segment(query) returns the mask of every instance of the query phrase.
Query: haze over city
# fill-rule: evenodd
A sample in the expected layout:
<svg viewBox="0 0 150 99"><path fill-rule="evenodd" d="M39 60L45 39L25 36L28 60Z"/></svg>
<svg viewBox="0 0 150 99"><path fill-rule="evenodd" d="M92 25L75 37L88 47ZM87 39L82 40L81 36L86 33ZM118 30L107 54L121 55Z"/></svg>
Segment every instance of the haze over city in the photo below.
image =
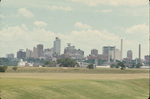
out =
<svg viewBox="0 0 150 99"><path fill-rule="evenodd" d="M0 16L1 20L0 33L0 57L5 57L7 53L12 53L16 54L19 49L24 49L25 52L26 48L32 49L38 44L43 44L45 48L49 48L53 47L53 42L55 39L55 37L59 37L61 40L61 55L64 51L64 48L67 47L66 43L70 43L78 49L82 49L85 53L84 57L85 56L89 55L92 49L98 49L99 53L102 53L102 46L115 46L120 50L120 39L124 39L123 46L123 57L126 57L127 51L132 49L133 53L133 58L138 57L139 45L141 43L141 58L144 59L144 55L149 55L148 48L148 1L146 0L139 1L135 0L128 0L120 2L120 0L116 0L113 2L109 1L111 2L93 0L89 2L82 0L65 0L59 1L51 0L51 3L47 0L40 1L32 0L21 0L23 1L15 0L6 0L1 2L1 12ZM30 3L34 1L36 3Z"/></svg>

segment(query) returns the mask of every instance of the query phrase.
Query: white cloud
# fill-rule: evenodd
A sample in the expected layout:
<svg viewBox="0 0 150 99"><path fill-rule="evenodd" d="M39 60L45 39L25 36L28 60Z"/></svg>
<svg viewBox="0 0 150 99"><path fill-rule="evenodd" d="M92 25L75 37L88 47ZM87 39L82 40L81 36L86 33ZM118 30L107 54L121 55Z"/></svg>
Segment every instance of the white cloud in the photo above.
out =
<svg viewBox="0 0 150 99"><path fill-rule="evenodd" d="M30 11L25 8L20 8L19 7L17 16L22 17L31 18L35 16L30 12Z"/></svg>
<svg viewBox="0 0 150 99"><path fill-rule="evenodd" d="M101 30L93 29L88 25L91 28L81 28L81 30L75 30L68 34L57 33L51 32L53 31L48 31L43 28L38 28L36 27L31 30L28 29L26 25L22 24L21 26L10 27L6 26L1 29L0 34L1 35L0 37L1 45L0 50L2 55L5 56L6 53L12 53L16 54L16 53L19 49L23 49L25 50L26 48L33 49L33 47L40 43L44 45L44 48L49 48L53 47L53 42L55 38L55 37L59 37L61 40L61 44L62 48L61 52L63 53L64 48L68 45L65 44L69 43L72 43L76 48L85 51L85 56L89 54L90 54L90 50L94 48L98 49L100 54L102 53L102 47L110 45L111 46L116 46L119 50L120 48L120 37L117 35L108 31L109 30ZM138 44L141 43L144 50L142 50L142 56L147 54L147 46L146 48L147 43L143 42L142 43L136 40L137 39L132 40L128 40L128 38L122 38L124 39L124 53L124 57L126 57L126 51L130 49L133 50L135 58L136 57L137 57L138 48ZM125 46L129 46L127 47L125 47Z"/></svg>
<svg viewBox="0 0 150 99"><path fill-rule="evenodd" d="M101 48L103 44L107 44L111 45L119 39L119 37L105 30L102 31L89 29L87 30L72 31L70 34L55 33L50 31L48 31L43 28L34 28L31 30L29 30L24 24L20 26L10 27L6 26L2 28L2 29L0 32L1 36L0 39L3 44L3 45L7 45L5 47L1 48L3 54L10 53L16 53L21 47L21 49L25 49L27 48L31 49L39 43L43 44L44 46L44 48L50 48L53 46L53 42L56 36L60 37L60 38L62 42L62 53L68 42L71 43L77 47L75 48L79 48L85 51L85 55L88 55L90 51L92 48L96 48L101 49ZM14 50L9 50L9 49L13 49ZM5 56L4 54L3 56Z"/></svg>
<svg viewBox="0 0 150 99"><path fill-rule="evenodd" d="M82 29L91 29L91 26L87 25L88 24L83 24L80 22L76 22L74 26L77 28Z"/></svg>
<svg viewBox="0 0 150 99"><path fill-rule="evenodd" d="M148 29L149 29L147 25L145 24L137 24L139 25L135 25L130 27L126 29L126 33L131 34L139 34L143 35L148 36L148 32L149 34Z"/></svg>
<svg viewBox="0 0 150 99"><path fill-rule="evenodd" d="M47 23L46 23L42 21L36 21L35 20L34 25L38 27L43 27L47 26Z"/></svg>
<svg viewBox="0 0 150 99"><path fill-rule="evenodd" d="M68 11L72 11L72 8L71 7L67 7L57 6L48 6L47 8L53 11L59 10Z"/></svg>
<svg viewBox="0 0 150 99"><path fill-rule="evenodd" d="M84 3L90 6L104 5L119 6L140 6L148 4L148 0L70 0L74 2L79 2Z"/></svg>

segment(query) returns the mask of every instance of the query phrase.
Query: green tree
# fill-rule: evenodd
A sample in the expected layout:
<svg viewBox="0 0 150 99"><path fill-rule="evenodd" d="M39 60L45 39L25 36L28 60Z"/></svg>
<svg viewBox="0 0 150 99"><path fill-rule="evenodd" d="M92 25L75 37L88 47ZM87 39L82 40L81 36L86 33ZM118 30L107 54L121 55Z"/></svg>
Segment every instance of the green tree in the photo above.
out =
<svg viewBox="0 0 150 99"><path fill-rule="evenodd" d="M78 66L78 64L75 59L65 58L61 59L57 59L57 63L60 64L61 67L75 67L77 64Z"/></svg>
<svg viewBox="0 0 150 99"><path fill-rule="evenodd" d="M92 69L94 69L94 65L93 64L89 64L87 67L87 68Z"/></svg>
<svg viewBox="0 0 150 99"><path fill-rule="evenodd" d="M56 63L52 61L45 61L44 63L44 67L56 67Z"/></svg>
<svg viewBox="0 0 150 99"><path fill-rule="evenodd" d="M142 64L141 63L137 63L136 66L136 68L141 68Z"/></svg>
<svg viewBox="0 0 150 99"><path fill-rule="evenodd" d="M110 66L110 68L115 68L116 66L116 64L112 63Z"/></svg>
<svg viewBox="0 0 150 99"><path fill-rule="evenodd" d="M124 62L119 62L117 65L122 68L119 69L124 70L126 66L125 66Z"/></svg>
<svg viewBox="0 0 150 99"><path fill-rule="evenodd" d="M12 67L13 70L16 71L18 67L16 66Z"/></svg>
<svg viewBox="0 0 150 99"><path fill-rule="evenodd" d="M0 66L0 72L5 72L7 68L7 66Z"/></svg>
<svg viewBox="0 0 150 99"><path fill-rule="evenodd" d="M18 65L18 60L17 59L7 58L0 58L0 65L10 66L14 66Z"/></svg>

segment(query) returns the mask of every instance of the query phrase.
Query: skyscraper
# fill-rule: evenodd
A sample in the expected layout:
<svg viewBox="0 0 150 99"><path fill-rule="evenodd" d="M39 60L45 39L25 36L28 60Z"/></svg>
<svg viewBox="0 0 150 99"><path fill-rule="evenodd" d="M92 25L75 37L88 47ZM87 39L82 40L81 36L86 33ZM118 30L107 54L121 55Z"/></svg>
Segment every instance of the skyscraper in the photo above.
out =
<svg viewBox="0 0 150 99"><path fill-rule="evenodd" d="M54 42L54 55L60 55L61 53L61 39L60 41L59 37L56 37L55 41Z"/></svg>
<svg viewBox="0 0 150 99"><path fill-rule="evenodd" d="M132 58L132 50L128 50L127 52L127 56L128 60L130 60L131 62Z"/></svg>
<svg viewBox="0 0 150 99"><path fill-rule="evenodd" d="M21 59L19 58L25 58L26 56L26 52L22 52L24 51L21 49L17 52L17 58Z"/></svg>
<svg viewBox="0 0 150 99"><path fill-rule="evenodd" d="M38 58L42 57L43 53L43 45L42 44L38 44L37 47L37 56Z"/></svg>
<svg viewBox="0 0 150 99"><path fill-rule="evenodd" d="M33 56L34 58L38 58L37 48L35 46L33 49Z"/></svg>
<svg viewBox="0 0 150 99"><path fill-rule="evenodd" d="M139 61L141 61L141 44L139 44Z"/></svg>
<svg viewBox="0 0 150 99"><path fill-rule="evenodd" d="M103 54L108 55L109 53L109 51L114 51L115 50L115 46L104 46L103 49Z"/></svg>
<svg viewBox="0 0 150 99"><path fill-rule="evenodd" d="M104 46L103 49L103 53L104 55L108 55L108 62L110 62L110 59L112 55L111 56L112 52L114 56L111 58L114 59L115 62L115 46Z"/></svg>
<svg viewBox="0 0 150 99"><path fill-rule="evenodd" d="M28 49L26 49L26 59L30 58L31 56L32 58L32 50Z"/></svg>
<svg viewBox="0 0 150 99"><path fill-rule="evenodd" d="M123 58L123 39L121 39L121 54L120 55L122 61Z"/></svg>

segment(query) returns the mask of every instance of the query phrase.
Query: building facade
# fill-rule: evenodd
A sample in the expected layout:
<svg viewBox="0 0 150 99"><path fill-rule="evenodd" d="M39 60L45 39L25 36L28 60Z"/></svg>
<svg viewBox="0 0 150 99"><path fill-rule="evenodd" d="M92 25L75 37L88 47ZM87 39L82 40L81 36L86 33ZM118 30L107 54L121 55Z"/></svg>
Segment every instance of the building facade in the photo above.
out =
<svg viewBox="0 0 150 99"><path fill-rule="evenodd" d="M60 55L61 53L61 39L60 41L59 37L56 37L55 41L54 42L54 55Z"/></svg>
<svg viewBox="0 0 150 99"><path fill-rule="evenodd" d="M84 56L84 51L83 51L80 49L76 50L78 49L75 49L75 46L71 46L71 44L70 43L66 44L69 46L65 48L64 51L64 56L66 57L67 56L74 59L82 59Z"/></svg>
<svg viewBox="0 0 150 99"><path fill-rule="evenodd" d="M115 51L115 46L104 46L103 49L103 53L104 55L108 55L108 62L110 62L110 59L113 59L115 62L116 58L115 54L116 56Z"/></svg>
<svg viewBox="0 0 150 99"><path fill-rule="evenodd" d="M14 58L14 54L6 54L6 58Z"/></svg>
<svg viewBox="0 0 150 99"><path fill-rule="evenodd" d="M98 59L105 60L107 61L108 59L108 55L104 54L98 54Z"/></svg>
<svg viewBox="0 0 150 99"><path fill-rule="evenodd" d="M43 45L42 44L38 44L37 47L37 57L39 58L43 56Z"/></svg>
<svg viewBox="0 0 150 99"><path fill-rule="evenodd" d="M37 49L35 46L33 49L33 56L34 58L38 58L38 54Z"/></svg>
<svg viewBox="0 0 150 99"><path fill-rule="evenodd" d="M150 55L145 55L144 59L145 57L145 64L149 64L150 62Z"/></svg>
<svg viewBox="0 0 150 99"><path fill-rule="evenodd" d="M115 46L104 46L103 49L103 54L104 54L108 55L109 53L109 51L114 51L115 50Z"/></svg>
<svg viewBox="0 0 150 99"><path fill-rule="evenodd" d="M133 53L132 55L132 50L128 50L127 53L127 57L130 62L132 59Z"/></svg>
<svg viewBox="0 0 150 99"><path fill-rule="evenodd" d="M49 48L45 49L44 50L44 57L48 58L52 58L53 57L54 49L54 48L49 49Z"/></svg>
<svg viewBox="0 0 150 99"><path fill-rule="evenodd" d="M96 49L92 49L91 51L91 55L93 55L97 56L98 54L98 50Z"/></svg>
<svg viewBox="0 0 150 99"><path fill-rule="evenodd" d="M33 53L32 50L28 49L26 49L26 59L27 59L31 57L33 57Z"/></svg>
<svg viewBox="0 0 150 99"><path fill-rule="evenodd" d="M26 52L22 52L24 51L21 49L17 52L17 58L21 59L22 58L26 58Z"/></svg>

